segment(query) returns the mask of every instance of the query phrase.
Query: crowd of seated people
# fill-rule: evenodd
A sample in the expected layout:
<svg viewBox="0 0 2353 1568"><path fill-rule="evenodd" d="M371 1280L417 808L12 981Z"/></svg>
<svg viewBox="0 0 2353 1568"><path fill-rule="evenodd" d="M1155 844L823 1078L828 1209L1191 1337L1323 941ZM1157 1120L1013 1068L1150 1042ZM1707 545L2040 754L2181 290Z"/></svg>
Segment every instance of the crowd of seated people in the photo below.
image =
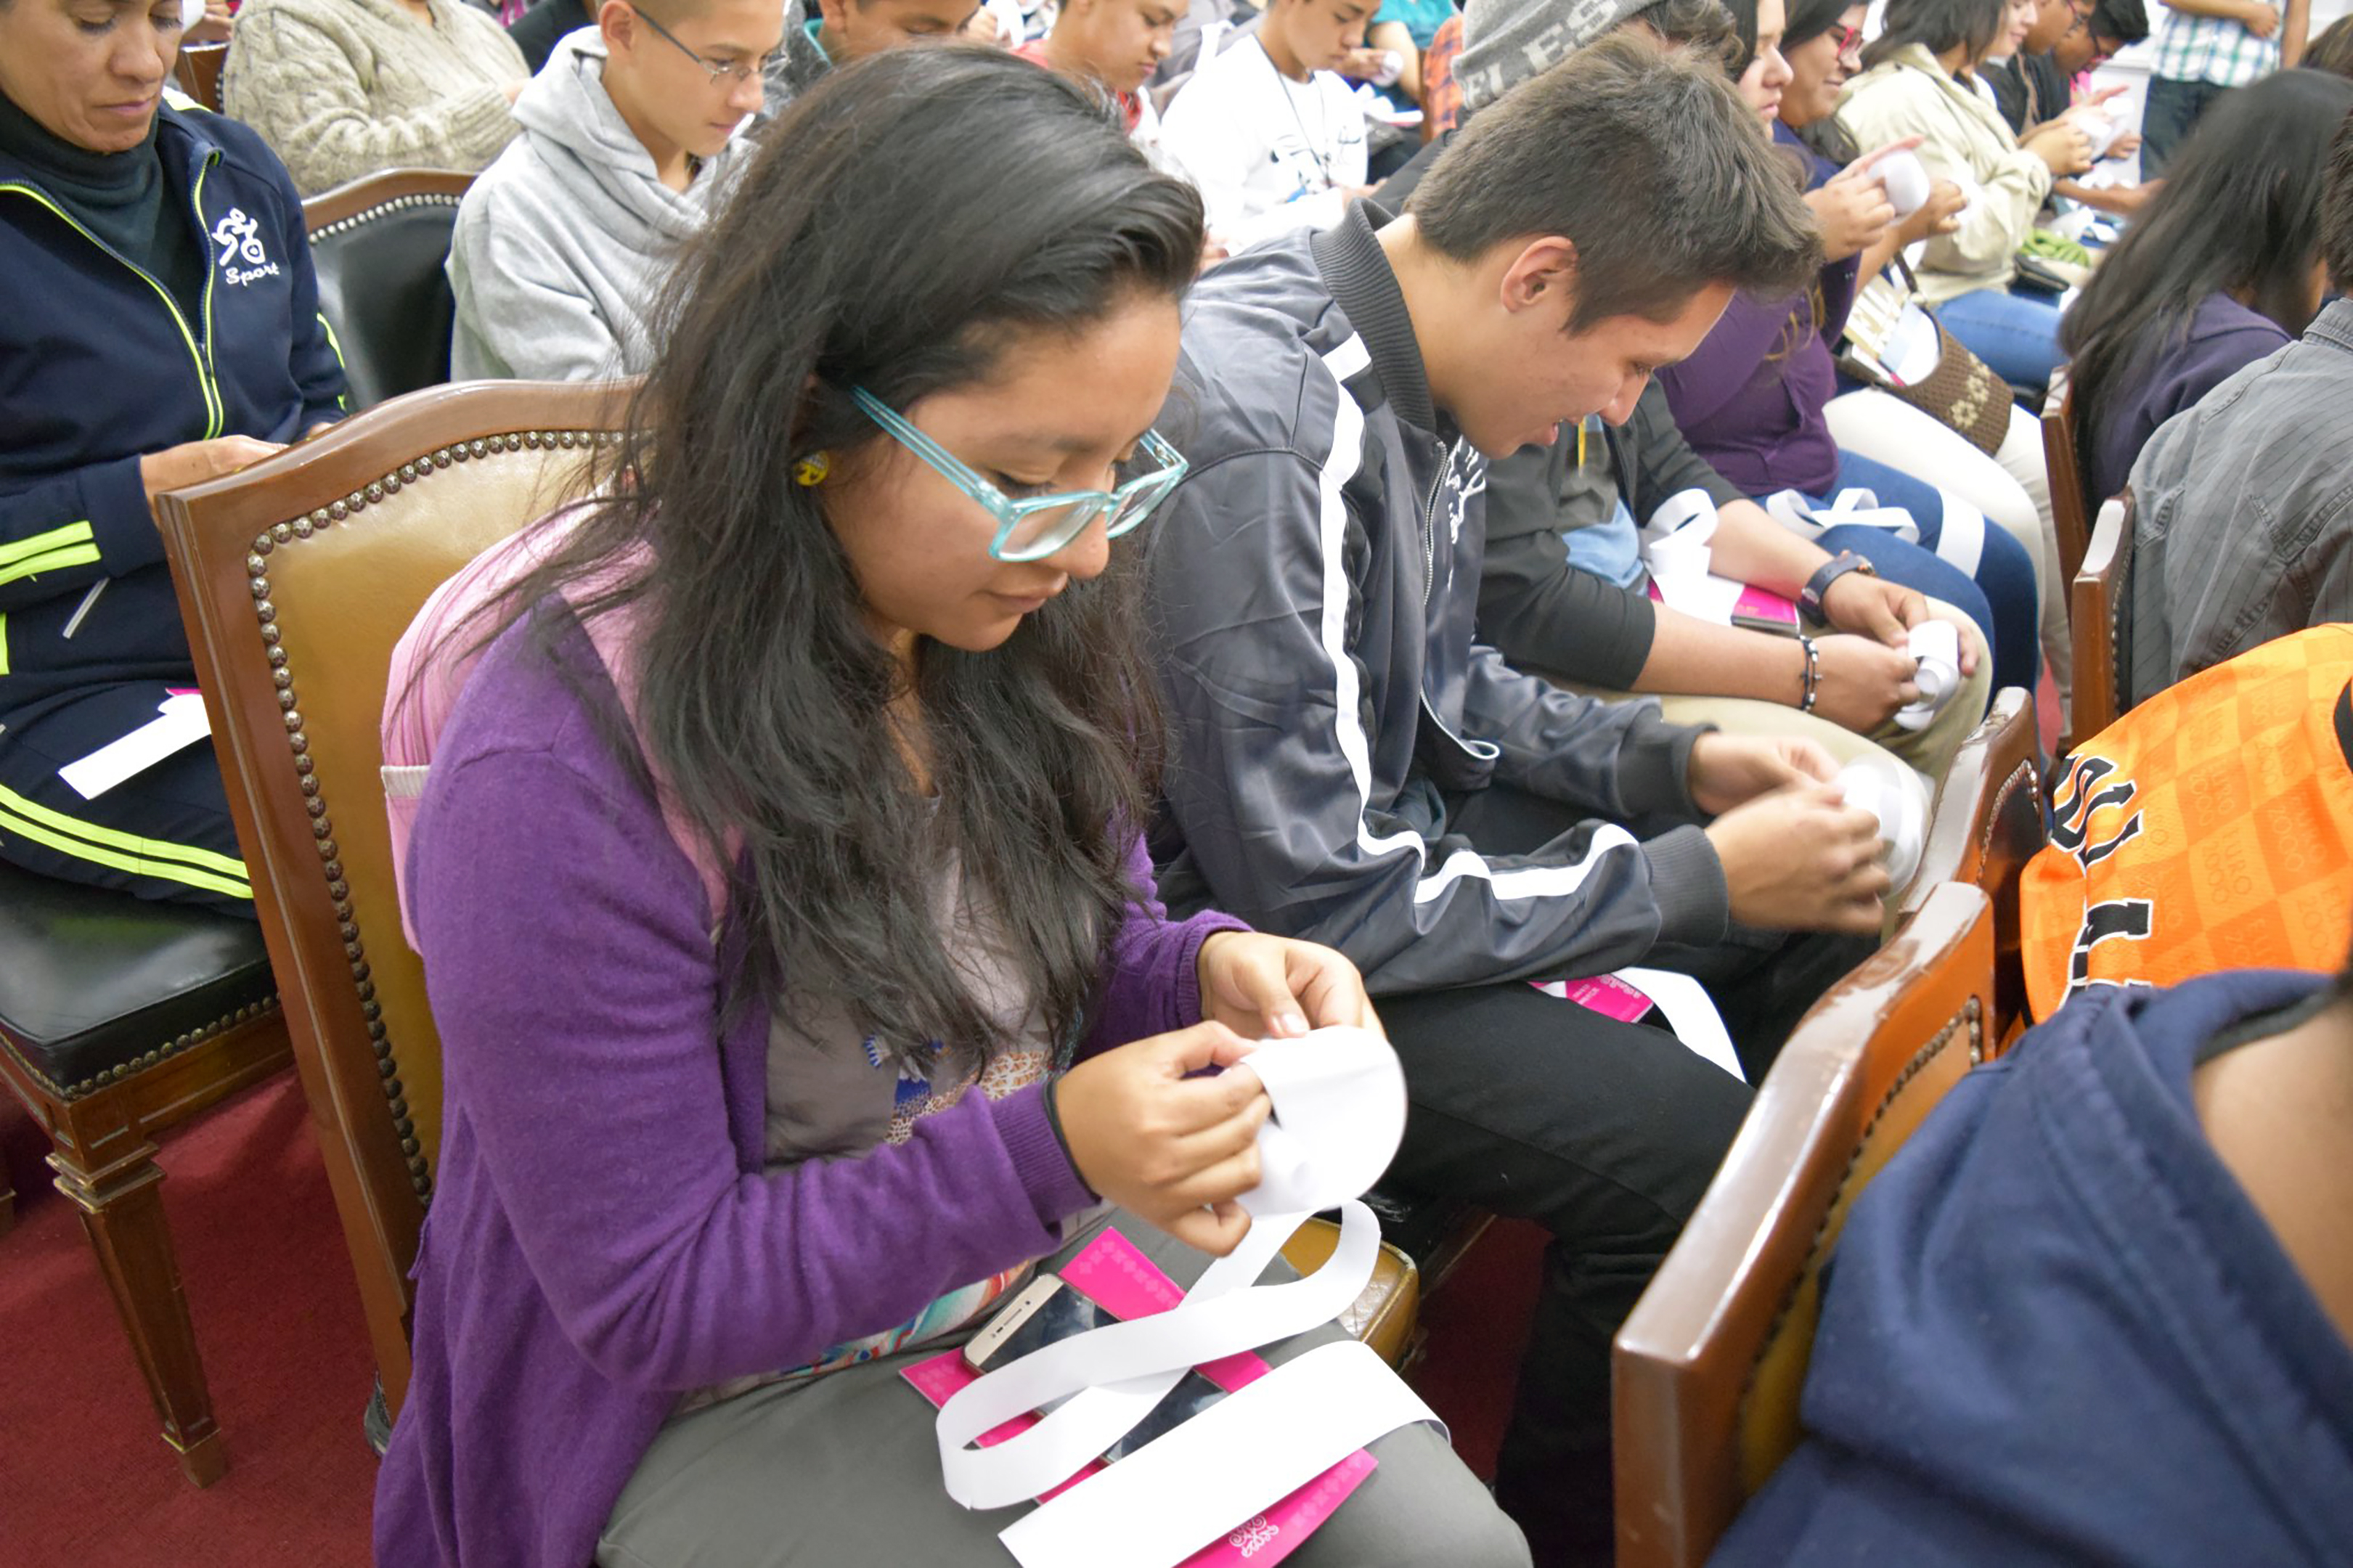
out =
<svg viewBox="0 0 2353 1568"><path fill-rule="evenodd" d="M1848 87L1838 118L1858 145L1870 148L1916 137L1918 155L1933 176L1952 179L1968 197L1950 231L1930 236L1916 271L1924 297L1939 306L1942 323L2006 380L2021 386L2042 387L2060 362L2057 300L2021 281L2017 258L2056 178L2087 173L2093 163L2090 140L2079 121L2062 114L2018 138L1975 75L1989 57L2014 55L2036 15L2035 0L1891 0L1884 14L1884 31L1864 48L1862 72Z"/></svg>
<svg viewBox="0 0 2353 1568"><path fill-rule="evenodd" d="M1999 687L2066 690L2067 605L2032 401L2064 363L2091 498L2136 497L2126 717L2065 768L2031 964L2046 1025L1883 1177L1841 1248L1800 1454L1725 1542L1724 1561L2028 1559L2066 1498L1993 1452L1933 1510L1899 1456L1978 1390L2031 1405L2038 1363L1914 1381L1900 1408L1871 1396L1908 1348L1907 1276L1934 1257L1940 1313L1999 1293L1999 1191L1949 1172L2063 1164L2094 1205L2153 1197L2086 1164L2168 1152L2183 1204L2249 1205L2273 1227L2220 1259L2278 1287L2296 1355L2345 1358L2344 1313L2286 1170L2240 1120L2273 1070L2325 1080L2345 1043L2341 991L2215 970L2336 967L2353 926L2353 888L2315 879L2294 941L2147 944L2189 957L2147 969L2091 912L2195 879L2155 853L2200 830L2181 733L2228 704L2299 715L2217 749L2250 777L2298 773L2307 815L2353 805L2342 640L2352 508L2353 248L2353 80L2305 68L2200 89L2160 184L2097 186L2090 67L2148 30L2137 0L1889 0L1876 37L1861 0L1171 1L544 0L501 23L466 0L249 0L231 16L220 114L168 95L182 8L128 0L0 0L0 240L27 300L0 338L0 859L34 872L251 914L220 766L199 742L88 799L59 774L195 681L151 504L342 420L344 378L305 238L303 198L396 166L474 173L450 237L456 379L645 380L591 501L535 525L532 569L461 628L471 668L443 736L406 869L448 1067L432 1227L417 1279L416 1371L377 1493L381 1563L987 1562L997 1529L934 1486L932 1426L894 1380L1117 1218L1180 1284L1237 1245L1268 1097L1231 1066L1254 1039L1369 1023L1396 1046L1413 1112L1388 1184L1539 1225L1550 1237L1492 1496L1428 1426L1380 1438L1377 1476L1295 1552L1302 1564L1607 1563L1613 1543L1609 1344L1704 1192L1795 1020L1876 949L1896 900L1877 819L1841 795L1844 764L1909 768L1933 792ZM2010 387L1983 429L1856 377L1841 347L1859 294L1905 280ZM1638 969L1697 982L1742 1071L1529 984ZM2086 206L2122 224L2069 309L2017 279L2055 215ZM1662 588L1676 532L1784 621L1678 608ZM2126 1106L2105 1144L2035 1149L2031 1105L2067 1082ZM1391 99L1447 121L1384 180L1366 54L1398 55ZM2110 860L2082 847L2119 768L2147 781L2146 841ZM2167 1535L2156 1500L2067 1520L2114 1556ZM1952 627L1958 681L1925 719L1914 634ZM2076 1370L2084 1395L2175 1374L2147 1348ZM2187 1399L2145 1414L2183 1464L2210 1452ZM2214 1493L2284 1541L2306 1522L2224 1479ZM1926 199L1899 216L1887 168L1914 155ZM618 582L633 612L615 633L581 597ZM2353 1390L2327 1385L2321 1419L2353 1427Z"/></svg>

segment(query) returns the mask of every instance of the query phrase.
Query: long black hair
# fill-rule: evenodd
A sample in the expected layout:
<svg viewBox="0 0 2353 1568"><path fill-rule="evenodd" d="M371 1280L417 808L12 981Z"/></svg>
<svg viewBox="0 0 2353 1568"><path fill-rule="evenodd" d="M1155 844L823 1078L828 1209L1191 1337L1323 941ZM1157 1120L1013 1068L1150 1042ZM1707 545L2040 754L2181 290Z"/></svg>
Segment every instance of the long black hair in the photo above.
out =
<svg viewBox="0 0 2353 1568"><path fill-rule="evenodd" d="M889 717L909 678L861 618L860 591L815 489L794 482L796 463L824 451L839 469L885 439L849 395L863 387L894 408L981 378L1020 333L1082 329L1133 297L1178 297L1195 272L1203 242L1202 205L1191 186L1152 170L1103 97L1001 50L954 45L890 51L836 71L776 119L732 199L691 250L662 308L662 344L595 504L564 549L504 602L511 621L566 584L579 617L634 605L638 732L651 772L713 854L736 844L726 917L744 959L726 978L727 1014L779 991L836 998L892 1058L928 1074L935 1044L968 1064L1011 1042L966 983L941 892L944 853L957 855L965 887L994 906L1008 965L1065 1048L1073 1038L1130 899L1126 857L1154 800L1162 730L1142 648L1133 564L1071 585L985 655L922 643L912 680L937 803L918 793Z"/></svg>
<svg viewBox="0 0 2353 1568"><path fill-rule="evenodd" d="M2295 337L2306 327L2313 305L2312 272L2320 257L2322 195L2332 140L2353 111L2353 81L2316 70L2293 68L2224 94L2203 116L2168 170L2165 182L2091 278L2061 325L2061 341L2071 361L2079 456L2087 474L2105 411L2144 355L2185 336L2199 305L2216 292L2232 292Z"/></svg>
<svg viewBox="0 0 2353 1568"><path fill-rule="evenodd" d="M1782 48L1785 56L1832 29L1858 0L1789 0ZM1819 155L1841 167L1860 157L1860 151L1834 112L1808 126L1798 128L1795 134Z"/></svg>
<svg viewBox="0 0 2353 1568"><path fill-rule="evenodd" d="M1924 44L1932 55L1940 55L1957 46L1966 46L1966 56L1960 74L1966 79L2000 35L2007 0L1888 0L1883 15L1882 34L1865 48L1862 60L1866 69L1877 66L1908 45Z"/></svg>

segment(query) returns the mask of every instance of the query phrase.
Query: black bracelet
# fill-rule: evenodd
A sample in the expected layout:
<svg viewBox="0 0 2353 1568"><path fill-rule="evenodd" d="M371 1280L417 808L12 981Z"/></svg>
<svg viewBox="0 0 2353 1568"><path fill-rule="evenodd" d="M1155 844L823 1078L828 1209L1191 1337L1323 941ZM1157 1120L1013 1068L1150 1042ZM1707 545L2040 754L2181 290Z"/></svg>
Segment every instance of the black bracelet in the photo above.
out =
<svg viewBox="0 0 2353 1568"><path fill-rule="evenodd" d="M1048 1125L1065 1160L1076 1175L1077 1167L1060 1118L1057 1096L1060 1074L1052 1074L1046 1078L1042 1085L1041 1097ZM1081 1177L1082 1184L1085 1186L1084 1178ZM1092 1186L1088 1190L1092 1194Z"/></svg>
<svg viewBox="0 0 2353 1568"><path fill-rule="evenodd" d="M1811 712L1815 708L1819 693L1819 663L1817 645L1810 637L1800 634L1798 639L1804 656L1801 699L1798 708L1800 712Z"/></svg>

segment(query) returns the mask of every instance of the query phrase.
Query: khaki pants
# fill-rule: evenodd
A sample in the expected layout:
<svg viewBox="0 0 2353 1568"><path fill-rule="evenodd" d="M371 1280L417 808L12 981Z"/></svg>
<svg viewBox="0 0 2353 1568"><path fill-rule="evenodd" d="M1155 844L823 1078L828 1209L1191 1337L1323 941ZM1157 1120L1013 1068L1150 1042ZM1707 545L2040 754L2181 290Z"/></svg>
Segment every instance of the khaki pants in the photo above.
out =
<svg viewBox="0 0 2353 1568"><path fill-rule="evenodd" d="M1909 731L1889 721L1864 736L1796 708L1753 699L1689 695L1657 695L1664 719L1681 724L1711 724L1729 735L1806 738L1820 743L1841 767L1863 757L1878 757L1900 762L1924 776L1933 799L1961 744L1985 715L1990 696L1990 659L1980 658L1978 669L1923 731ZM1629 700L1647 694L1598 689L1533 670L1566 689L1609 701Z"/></svg>

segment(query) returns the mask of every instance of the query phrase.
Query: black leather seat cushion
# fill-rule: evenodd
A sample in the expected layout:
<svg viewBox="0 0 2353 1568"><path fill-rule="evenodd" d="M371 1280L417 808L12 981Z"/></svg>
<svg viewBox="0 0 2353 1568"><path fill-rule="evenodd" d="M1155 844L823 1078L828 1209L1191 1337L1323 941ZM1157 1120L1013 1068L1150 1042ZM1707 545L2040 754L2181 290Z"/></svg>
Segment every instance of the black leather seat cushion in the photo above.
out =
<svg viewBox="0 0 2353 1568"><path fill-rule="evenodd" d="M453 199L386 209L348 227L313 237L312 253L322 310L335 329L345 364L352 405L354 411L448 379L454 300L444 269L457 208Z"/></svg>
<svg viewBox="0 0 2353 1568"><path fill-rule="evenodd" d="M12 1050L69 1097L75 1097L100 1076L273 995L275 987L259 929L254 921L193 907L159 903L56 880L0 865L0 1032Z"/></svg>

